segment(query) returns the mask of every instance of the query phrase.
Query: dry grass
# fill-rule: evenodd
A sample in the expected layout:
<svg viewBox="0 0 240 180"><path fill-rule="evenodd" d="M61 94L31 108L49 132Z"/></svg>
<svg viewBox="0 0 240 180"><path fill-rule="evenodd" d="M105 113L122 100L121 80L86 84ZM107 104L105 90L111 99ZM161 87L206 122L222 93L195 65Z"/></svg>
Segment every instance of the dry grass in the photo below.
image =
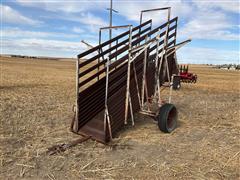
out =
<svg viewBox="0 0 240 180"><path fill-rule="evenodd" d="M0 144L0 175L1 179L17 179L21 178L44 179L153 179L239 179L240 148L239 137L239 94L240 86L239 72L213 69L206 66L191 66L190 70L198 73L199 81L196 85L184 84L181 90L173 92L173 101L179 109L179 127L171 134L165 134L161 133L155 123L148 117L136 113L136 127L126 126L108 147L90 140L57 155L49 156L43 154L49 146L61 143L68 142L79 137L68 131L73 114L71 109L74 102L75 92L75 66L73 62L41 60L30 60L1 58L0 63L1 72L0 83L0 129Z"/></svg>

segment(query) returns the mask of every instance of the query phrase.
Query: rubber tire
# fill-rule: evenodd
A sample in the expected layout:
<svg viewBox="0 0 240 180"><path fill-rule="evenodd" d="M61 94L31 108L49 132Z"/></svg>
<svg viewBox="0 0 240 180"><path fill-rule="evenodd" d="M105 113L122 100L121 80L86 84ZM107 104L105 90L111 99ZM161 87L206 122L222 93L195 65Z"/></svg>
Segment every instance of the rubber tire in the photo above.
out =
<svg viewBox="0 0 240 180"><path fill-rule="evenodd" d="M194 81L195 84L197 81L197 76L195 76Z"/></svg>
<svg viewBox="0 0 240 180"><path fill-rule="evenodd" d="M158 125L159 128L162 132L167 133L171 133L177 126L177 121L178 115L176 107L172 104L167 103L161 106L157 117ZM169 123L171 123L171 125L169 128ZM170 118L172 119L169 119Z"/></svg>
<svg viewBox="0 0 240 180"><path fill-rule="evenodd" d="M181 78L179 77L179 80L178 81L177 80L173 79L173 90L180 90L181 87ZM173 78L178 78L175 76ZM175 83L177 83L175 84ZM177 85L176 85L177 84ZM176 87L175 86L176 86Z"/></svg>
<svg viewBox="0 0 240 180"><path fill-rule="evenodd" d="M178 89L176 90L180 90L181 88L181 80L178 85Z"/></svg>

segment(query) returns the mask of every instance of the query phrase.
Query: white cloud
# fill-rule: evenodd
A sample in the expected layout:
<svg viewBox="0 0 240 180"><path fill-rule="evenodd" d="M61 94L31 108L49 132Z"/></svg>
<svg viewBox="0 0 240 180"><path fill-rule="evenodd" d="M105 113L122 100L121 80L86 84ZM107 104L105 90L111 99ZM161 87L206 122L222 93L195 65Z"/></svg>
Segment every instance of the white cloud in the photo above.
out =
<svg viewBox="0 0 240 180"><path fill-rule="evenodd" d="M239 26L239 22L236 23L233 17L232 13L239 13L239 1L223 0L208 1L194 0L190 1L180 0L150 0L148 1L144 0L126 1L120 0L118 1L113 1L113 8L119 11L119 13L114 15L113 24L120 25L117 16L125 17L128 21L125 23L127 24L131 22L139 23L140 10L168 6L172 6L172 17L179 16L179 25L178 36L182 38L228 40L239 40L239 35L236 31ZM73 28L68 26L66 30L81 34L81 38L92 44L96 44L98 36L95 38L91 35L98 33L99 27L108 26L108 18L103 18L96 15L101 11L101 15L109 5L109 1L89 1L85 0L81 1L68 1L68 2L61 0L57 1L41 0L43 1L35 0L16 0L19 5L41 9L46 18L71 21L76 23ZM85 46L80 43L80 37L79 39L79 43L69 42L70 44L64 43L67 41L62 41L44 40L44 38L49 37L57 38L59 36L66 38L68 37L66 34L54 34L47 32L37 32L16 30L12 30L4 33L10 37L19 37L25 38L15 41L17 42L11 41L5 39L5 46L9 49L15 50L15 48L26 52L27 48L22 48L21 43L36 53L53 51L57 53L66 52L70 54L79 53ZM199 62L212 61L219 61L219 62L238 59L239 53L232 51L221 51L221 54L218 49L195 48L189 48L188 46L184 52L180 50L180 55L182 60L186 60ZM5 6L9 8L8 11L13 13L9 13L9 17L5 16L5 21L7 20L13 23L37 24L40 22L28 18L22 15L18 12L9 7ZM146 13L144 16L144 20L152 18L154 23L158 25L164 21L166 17L166 12L162 13L154 13L150 14ZM57 43L63 43L63 46L57 45ZM83 25L86 32L82 32ZM73 49L75 45L80 49ZM29 34L30 39L25 39L29 36L26 35ZM69 37L73 36L69 34ZM37 48L39 45L39 51Z"/></svg>
<svg viewBox="0 0 240 180"><path fill-rule="evenodd" d="M239 63L240 52L238 51L228 50L224 50L209 48L189 47L188 47L180 49L177 54L179 64L180 63L186 63L205 64L216 64L235 63L239 64L240 62Z"/></svg>
<svg viewBox="0 0 240 180"><path fill-rule="evenodd" d="M61 11L61 12L70 13L85 12L89 10L91 10L102 9L100 10L106 9L107 6L108 8L109 2L107 1L89 1L85 0L81 1L73 1L58 0L53 1L45 0L38 1L40 0L16 0L17 3L23 6L32 7L43 9L54 12Z"/></svg>
<svg viewBox="0 0 240 180"><path fill-rule="evenodd" d="M171 7L172 17L179 16L181 22L185 22L183 27L179 31L179 35L183 34L183 37L190 37L198 39L208 39L231 40L237 40L239 35L232 33L231 28L235 25L230 20L228 13L229 12L239 13L239 2L234 0L217 0L213 1L199 0L186 1L180 0L157 0L141 1L136 1L113 1L113 8L119 11L118 15L126 17L127 19L139 23L140 10L162 7ZM64 12L64 15L59 15L56 17L70 21L78 22L85 25L92 33L96 33L101 26L107 26L108 24L106 21L90 12L96 11L97 10L102 11L109 6L109 1L71 1L67 2L62 0L56 1L50 1L46 0L40 1L36 0L16 0L20 5L44 9L48 11L57 12ZM166 20L166 12L155 12L151 13L144 13L144 20L153 19L153 25L161 23ZM116 21L114 17L113 21L115 25Z"/></svg>
<svg viewBox="0 0 240 180"><path fill-rule="evenodd" d="M195 13L189 21L185 23L183 27L180 27L179 31L179 35L185 38L190 37L190 38L199 39L204 39L225 40L239 40L239 35L231 31L236 25L232 23L230 18L225 13L211 9L202 9Z"/></svg>
<svg viewBox="0 0 240 180"><path fill-rule="evenodd" d="M1 13L1 18L2 22L8 23L19 24L35 25L39 25L43 23L40 21L31 19L22 15L22 14L8 6L4 5L0 5Z"/></svg>
<svg viewBox="0 0 240 180"><path fill-rule="evenodd" d="M171 7L171 9L172 17L176 16L180 16L183 18L187 17L192 13L192 9L190 5L180 0L173 0L175 1L167 0L163 1L159 0L152 0L148 1L116 1L115 5L116 9L117 10L118 10L120 15L124 16L128 19L137 22L139 22L140 14L141 10L150 9L152 9L164 7ZM158 11L154 11L154 12L149 13L144 13L144 20L153 19L153 21L157 21L158 23L166 20L167 16L167 11L161 11L163 12Z"/></svg>
<svg viewBox="0 0 240 180"><path fill-rule="evenodd" d="M230 12L239 14L240 9L239 8L240 3L239 2L238 0L215 0L211 1L201 0L192 0L194 4L198 6L198 8L203 9L216 8L214 9L218 8L222 9L222 10Z"/></svg>
<svg viewBox="0 0 240 180"><path fill-rule="evenodd" d="M77 27L73 27L72 31L76 33L83 33L85 31L81 28Z"/></svg>
<svg viewBox="0 0 240 180"><path fill-rule="evenodd" d="M73 20L78 21L84 24L96 26L105 26L107 24L106 21L105 21L101 18L94 15L90 13L82 13L81 12L80 17L73 17Z"/></svg>
<svg viewBox="0 0 240 180"><path fill-rule="evenodd" d="M3 38L75 38L79 37L78 35L62 33L54 32L49 32L35 31L23 30L19 28L4 28L6 29L2 29L1 32L3 34L1 34Z"/></svg>
<svg viewBox="0 0 240 180"><path fill-rule="evenodd" d="M109 6L109 2L107 1L67 1L67 2L63 0L56 1L42 0L43 1L35 0L16 0L16 2L20 5L28 7L32 7L45 10L51 12L52 12L56 13L50 16L46 15L43 17L48 18L53 18L62 19L70 21L82 23L82 24L87 25L87 27L90 31L91 32L97 32L100 26L106 26L108 23L100 17L96 16L88 11L93 11L97 10L104 11Z"/></svg>
<svg viewBox="0 0 240 180"><path fill-rule="evenodd" d="M161 7L171 7L171 17L179 16L179 22L183 24L183 27L179 26L178 35L185 38L204 39L231 40L239 40L239 35L231 30L236 27L228 13L230 12L239 13L239 2L233 1L218 1L220 0L212 1L202 1L198 0L190 1L180 1L182 0L171 1L167 0L167 1L152 0L150 1L116 1L116 8L120 14L124 16L129 20L139 22L140 11L144 9L149 9ZM158 25L164 21L166 21L166 12L160 13L156 12L144 14L145 20L153 19L153 23Z"/></svg>
<svg viewBox="0 0 240 180"><path fill-rule="evenodd" d="M44 55L46 56L65 57L76 57L76 55L85 50L86 50L86 48L82 43L78 42L65 41L55 40L49 40L37 38L30 38L28 39L11 40L3 39L2 42L2 53L5 54L20 54L29 55L40 56Z"/></svg>
<svg viewBox="0 0 240 180"><path fill-rule="evenodd" d="M87 26L84 27L89 29L91 33L95 33L98 32L99 28L105 26L109 25L108 24L106 21L99 17L89 12L85 13L86 12L80 12L82 13L74 14L57 15L47 16L42 16L43 18L54 19L58 19L70 21L80 23Z"/></svg>

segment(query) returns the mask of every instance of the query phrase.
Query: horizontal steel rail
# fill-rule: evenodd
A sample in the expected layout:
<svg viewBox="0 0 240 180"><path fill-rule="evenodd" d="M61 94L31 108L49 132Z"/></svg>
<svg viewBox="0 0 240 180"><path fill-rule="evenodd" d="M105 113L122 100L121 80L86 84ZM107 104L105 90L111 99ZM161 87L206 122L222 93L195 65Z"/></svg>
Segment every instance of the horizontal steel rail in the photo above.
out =
<svg viewBox="0 0 240 180"><path fill-rule="evenodd" d="M99 58L115 49L121 46L126 44L128 41L128 39L127 39L123 41L114 46L113 46L105 51L104 51L101 53L87 60L86 63L87 61L89 65L90 62L92 62L98 58ZM106 61L106 59L105 59L91 67L87 69L79 74L79 77L81 77L94 70L103 65L105 65ZM145 33L146 32L150 30L150 28L146 28L146 29L142 31L142 32L135 35L133 35L133 39L136 39L137 37L138 36ZM88 64L86 64L85 62L84 65L79 64L81 65L80 68Z"/></svg>
<svg viewBox="0 0 240 180"><path fill-rule="evenodd" d="M145 37L152 35L157 32L159 28L163 28L167 26L167 23L164 24L156 28L145 35L141 37L136 39L137 40L132 41L132 46L136 45L141 42L144 41ZM99 66L103 65L107 62L106 59L105 59L100 62L101 63L96 64L89 68L79 74L79 77L82 77L92 71L93 71L99 67ZM80 85L81 86L82 86L89 82L100 75L101 74L105 72L105 68L103 68L103 69L94 74L93 74L89 77L81 82ZM110 60L113 59L117 56L128 50L128 45L125 45L125 46L121 48L117 51L111 54L109 57ZM174 30L177 26L175 25L169 29L169 32ZM170 20L170 23L176 22L177 18L173 18L175 19ZM165 35L166 31L165 31L160 34L160 37L162 37ZM128 57L126 56L123 57L125 58L121 58L117 61L122 61ZM176 35L174 33L170 35L169 38L170 39ZM154 50L156 47L156 45L150 49L150 51ZM169 46L173 44L175 43L173 42L167 45ZM159 45L163 44L163 41L161 41ZM134 39L138 36L136 35L135 34ZM81 63L85 65L88 63ZM114 62L113 64L118 64ZM97 56L95 57L99 57L101 56ZM89 63L91 62L85 61ZM81 67L81 64L80 65Z"/></svg>
<svg viewBox="0 0 240 180"><path fill-rule="evenodd" d="M94 48L88 50L78 55L78 58L82 58L87 55L90 55L88 54L95 52L93 51L97 51L105 46L106 46L115 41L122 38L123 37L129 34L129 31L127 31L123 33L103 43L94 47ZM136 27L134 27L132 31L133 31L133 32L137 30L141 27L143 27L152 22L152 20L148 20L150 21L147 21L144 23Z"/></svg>

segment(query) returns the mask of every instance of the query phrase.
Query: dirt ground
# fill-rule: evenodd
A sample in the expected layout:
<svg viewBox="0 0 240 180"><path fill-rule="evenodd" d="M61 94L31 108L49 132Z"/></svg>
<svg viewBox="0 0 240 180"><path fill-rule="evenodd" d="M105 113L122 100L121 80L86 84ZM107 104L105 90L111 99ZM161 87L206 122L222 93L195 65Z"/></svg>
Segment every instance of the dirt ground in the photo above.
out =
<svg viewBox="0 0 240 180"><path fill-rule="evenodd" d="M171 135L160 132L155 122L147 116L135 114L136 127L127 126L119 132L119 136L110 144L106 146L90 140L69 149L62 153L50 156L43 153L50 147L57 144L66 143L80 137L68 131L73 114L72 107L75 99L75 66L74 62L57 61L51 60L10 59L1 57L0 66L0 179L91 179L239 179L240 173L240 130L239 113L240 73L236 71L219 70L208 66L198 65L191 65L189 70L198 74L198 84L183 84L181 90L173 92L173 103L177 106L179 113L179 120L178 127Z"/></svg>

